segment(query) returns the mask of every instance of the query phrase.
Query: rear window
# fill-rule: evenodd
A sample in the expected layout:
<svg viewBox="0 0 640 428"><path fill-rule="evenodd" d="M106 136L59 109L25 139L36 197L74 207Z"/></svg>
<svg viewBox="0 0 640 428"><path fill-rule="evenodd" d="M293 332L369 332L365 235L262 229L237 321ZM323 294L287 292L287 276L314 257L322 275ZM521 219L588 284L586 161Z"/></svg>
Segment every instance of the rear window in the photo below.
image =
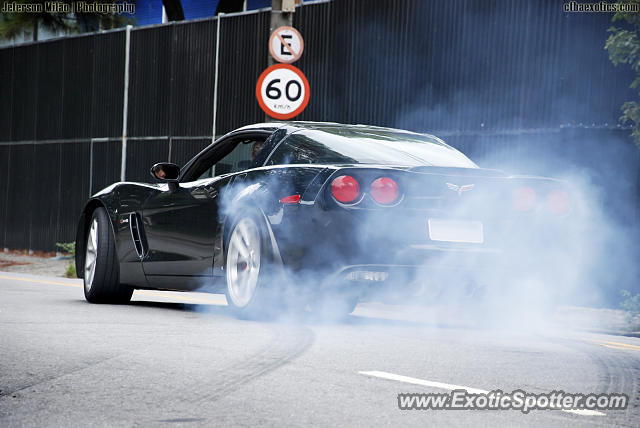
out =
<svg viewBox="0 0 640 428"><path fill-rule="evenodd" d="M281 143L272 154L267 163L271 165L288 164L377 164L389 165L462 167L474 168L477 166L460 152L435 139L418 134L383 131L375 131L344 129L335 128L328 132L313 130L304 130L292 134Z"/></svg>

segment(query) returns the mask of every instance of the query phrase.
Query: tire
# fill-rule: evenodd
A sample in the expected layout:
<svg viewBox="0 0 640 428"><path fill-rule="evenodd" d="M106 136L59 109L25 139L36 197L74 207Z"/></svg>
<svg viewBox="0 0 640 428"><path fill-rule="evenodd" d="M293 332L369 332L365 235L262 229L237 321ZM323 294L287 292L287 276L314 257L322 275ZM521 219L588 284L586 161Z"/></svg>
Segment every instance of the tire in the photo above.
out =
<svg viewBox="0 0 640 428"><path fill-rule="evenodd" d="M231 223L230 233L225 241L225 257L226 285L225 292L228 305L235 314L242 318L270 318L282 312L285 307L282 297L282 292L285 287L281 270L276 267L273 255L270 250L269 239L264 219L259 212L247 209Z"/></svg>
<svg viewBox="0 0 640 428"><path fill-rule="evenodd" d="M115 248L115 242L109 218L104 208L97 208L93 213L89 225L86 238L83 279L84 279L84 294L87 301L93 303L126 303L131 299L133 288L119 283L119 264Z"/></svg>

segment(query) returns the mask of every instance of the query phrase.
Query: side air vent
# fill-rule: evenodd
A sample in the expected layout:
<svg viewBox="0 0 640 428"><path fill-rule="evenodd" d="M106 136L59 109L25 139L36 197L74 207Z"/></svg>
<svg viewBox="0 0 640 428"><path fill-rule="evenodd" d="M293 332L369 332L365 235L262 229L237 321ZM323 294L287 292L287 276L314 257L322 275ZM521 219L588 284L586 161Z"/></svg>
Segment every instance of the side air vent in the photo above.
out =
<svg viewBox="0 0 640 428"><path fill-rule="evenodd" d="M132 237L134 245L136 252L141 259L145 253L145 246L143 241L140 223L139 215L136 213L131 213L129 217L129 223Z"/></svg>

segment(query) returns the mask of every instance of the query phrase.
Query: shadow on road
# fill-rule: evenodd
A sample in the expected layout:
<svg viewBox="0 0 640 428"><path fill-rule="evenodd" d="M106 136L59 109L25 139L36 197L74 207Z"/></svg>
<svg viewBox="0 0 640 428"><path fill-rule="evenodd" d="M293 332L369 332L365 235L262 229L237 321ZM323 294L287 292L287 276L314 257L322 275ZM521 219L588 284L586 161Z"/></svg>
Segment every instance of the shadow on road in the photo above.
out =
<svg viewBox="0 0 640 428"><path fill-rule="evenodd" d="M341 318L322 318L309 311L284 312L252 317L240 316L227 306L204 304L169 302L146 301L136 300L123 305L112 305L112 306L157 309L217 316L240 321L248 321L272 324L302 324L308 326L375 326L412 327L448 329L460 328L459 325L440 323L433 320L413 320L391 319L383 317L379 317L369 314L365 316L351 314ZM78 300L74 303L89 305L90 304L82 300ZM101 304L102 307L110 305Z"/></svg>

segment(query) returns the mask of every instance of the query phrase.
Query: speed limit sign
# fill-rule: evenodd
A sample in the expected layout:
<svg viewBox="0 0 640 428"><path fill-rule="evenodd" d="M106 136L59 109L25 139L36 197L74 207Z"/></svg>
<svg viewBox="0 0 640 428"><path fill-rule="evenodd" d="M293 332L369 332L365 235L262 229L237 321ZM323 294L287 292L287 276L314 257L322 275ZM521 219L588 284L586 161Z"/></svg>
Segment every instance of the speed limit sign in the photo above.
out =
<svg viewBox="0 0 640 428"><path fill-rule="evenodd" d="M277 64L269 67L261 74L257 82L256 89L256 96L259 104L266 114L273 118L283 120L289 119L294 117L301 113L306 107L308 103L310 95L310 89L308 81L304 74L297 67L287 64Z"/></svg>

